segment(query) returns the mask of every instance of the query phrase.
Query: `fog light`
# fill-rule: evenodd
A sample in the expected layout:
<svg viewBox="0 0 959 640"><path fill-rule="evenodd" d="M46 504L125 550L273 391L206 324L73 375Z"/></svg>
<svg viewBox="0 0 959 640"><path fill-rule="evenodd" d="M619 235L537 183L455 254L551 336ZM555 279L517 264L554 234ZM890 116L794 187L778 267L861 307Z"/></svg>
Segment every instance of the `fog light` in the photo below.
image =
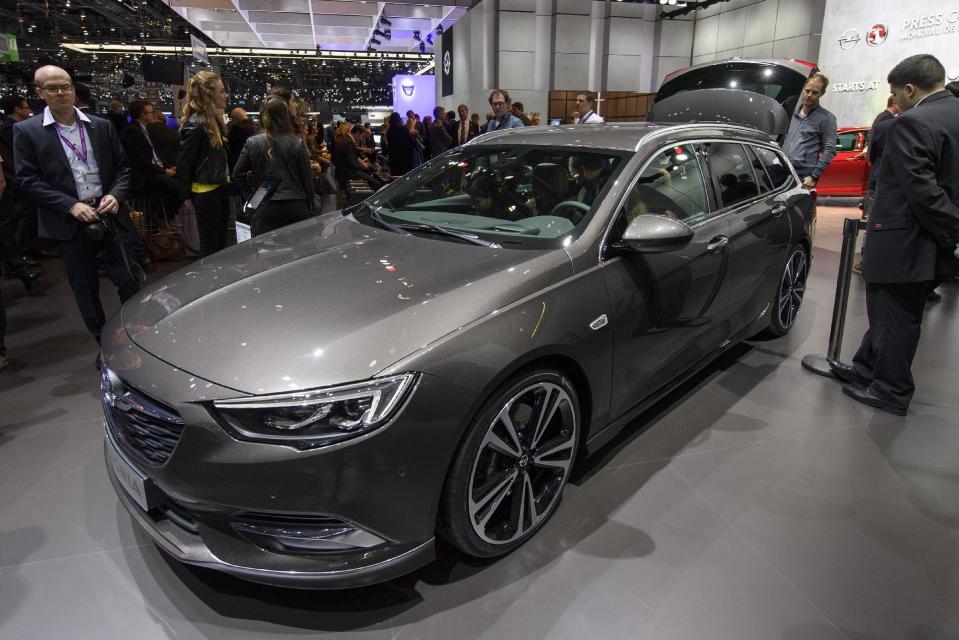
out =
<svg viewBox="0 0 959 640"><path fill-rule="evenodd" d="M301 519L300 522L290 518L283 522L260 520L236 520L231 523L233 528L246 539L260 547L273 552L299 554L344 552L371 548L383 544L385 540L350 523L333 518Z"/></svg>

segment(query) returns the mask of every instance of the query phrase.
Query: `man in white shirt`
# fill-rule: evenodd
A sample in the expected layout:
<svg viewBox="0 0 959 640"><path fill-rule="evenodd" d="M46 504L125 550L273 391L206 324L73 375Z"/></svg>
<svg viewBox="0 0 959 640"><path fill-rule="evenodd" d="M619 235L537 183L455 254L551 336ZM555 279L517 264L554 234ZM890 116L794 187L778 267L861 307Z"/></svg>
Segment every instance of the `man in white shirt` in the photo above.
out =
<svg viewBox="0 0 959 640"><path fill-rule="evenodd" d="M16 124L14 128L14 148L17 161L16 174L19 186L37 202L39 235L58 242L69 280L86 327L99 343L105 316L100 300L96 256L101 250L106 258L108 275L116 286L122 302L132 297L139 289L133 266L127 258L125 229L132 228L125 205L121 205L128 192L130 168L115 129L109 121L81 113L74 105L74 87L70 76L63 69L51 65L39 68L34 77L37 95L47 103L43 114ZM107 228L96 225L107 219Z"/></svg>
<svg viewBox="0 0 959 640"><path fill-rule="evenodd" d="M576 111L580 114L578 124L588 124L603 123L605 120L594 111L594 104L597 97L592 92L587 91L577 94L576 103Z"/></svg>

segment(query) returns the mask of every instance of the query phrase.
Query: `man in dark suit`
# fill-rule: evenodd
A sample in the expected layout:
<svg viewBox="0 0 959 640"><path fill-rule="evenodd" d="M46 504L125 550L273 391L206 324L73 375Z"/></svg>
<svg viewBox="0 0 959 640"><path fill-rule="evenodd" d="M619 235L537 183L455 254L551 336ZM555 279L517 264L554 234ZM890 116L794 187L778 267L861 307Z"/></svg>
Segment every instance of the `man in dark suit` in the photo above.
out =
<svg viewBox="0 0 959 640"><path fill-rule="evenodd" d="M446 113L442 106L438 106L434 108L434 120L429 128L428 143L431 157L437 157L455 145L453 138L445 128Z"/></svg>
<svg viewBox="0 0 959 640"><path fill-rule="evenodd" d="M161 198L166 220L171 222L179 207L177 186L174 180L176 171L174 167L166 167L160 158L149 135L147 127L156 121L156 113L153 104L147 101L136 100L129 105L129 110L132 120L120 133L120 140L130 165L130 194L137 196L153 196Z"/></svg>
<svg viewBox="0 0 959 640"><path fill-rule="evenodd" d="M13 148L13 125L26 119L32 114L26 99L18 95L5 96L1 103L6 117L0 128L0 163L6 188L0 197L0 261L8 276L19 278L29 294L39 294L41 290L38 275L30 269L31 265L21 255L22 249L17 240L17 232L21 219L28 215L25 211L27 206L22 194L16 193L15 164L15 156Z"/></svg>
<svg viewBox="0 0 959 640"><path fill-rule="evenodd" d="M120 205L129 187L129 165L116 131L109 121L80 113L74 106L73 84L68 73L56 66L43 66L33 76L37 95L48 104L42 114L19 123L14 128L14 148L17 160L16 175L20 187L35 199L38 206L40 236L57 241L73 291L86 327L99 342L105 315L100 301L96 254L101 249L106 259L108 274L117 288L121 301L126 301L140 289L126 254L122 232L117 231L119 220L132 227L126 209ZM99 240L91 226L106 219L109 227Z"/></svg>
<svg viewBox="0 0 959 640"><path fill-rule="evenodd" d="M456 145L462 145L480 134L479 124L470 119L469 108L464 104L459 104L457 111L460 119L456 121L456 131L454 141Z"/></svg>
<svg viewBox="0 0 959 640"><path fill-rule="evenodd" d="M866 286L866 299L869 327L851 364L831 363L834 373L847 384L842 391L855 400L897 415L905 415L914 392L911 364L917 348L926 296L942 278L959 273L959 261L953 254L959 241L959 111L959 99L944 89L945 72L941 63L932 55L922 54L904 59L887 75L892 94L902 113L889 128L877 181L876 200L869 217L862 271Z"/></svg>

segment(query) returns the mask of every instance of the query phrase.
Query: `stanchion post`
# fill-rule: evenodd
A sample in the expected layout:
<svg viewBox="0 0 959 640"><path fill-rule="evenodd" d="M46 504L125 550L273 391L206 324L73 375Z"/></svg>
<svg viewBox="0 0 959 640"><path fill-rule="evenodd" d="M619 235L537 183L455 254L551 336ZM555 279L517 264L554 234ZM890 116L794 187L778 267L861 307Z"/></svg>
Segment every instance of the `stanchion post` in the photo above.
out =
<svg viewBox="0 0 959 640"><path fill-rule="evenodd" d="M857 218L845 218L843 228L843 237L830 332L826 355L810 354L804 357L802 361L802 366L813 373L828 377L835 377L829 364L830 359L837 362L840 358L850 286L857 237L860 229L865 227L864 221Z"/></svg>

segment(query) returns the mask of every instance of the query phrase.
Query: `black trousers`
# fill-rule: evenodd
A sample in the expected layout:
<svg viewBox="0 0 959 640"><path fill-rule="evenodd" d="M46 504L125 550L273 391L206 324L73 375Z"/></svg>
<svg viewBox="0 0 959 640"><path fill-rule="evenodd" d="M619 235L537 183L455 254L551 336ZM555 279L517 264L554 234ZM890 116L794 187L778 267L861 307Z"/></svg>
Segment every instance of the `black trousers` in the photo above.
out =
<svg viewBox="0 0 959 640"><path fill-rule="evenodd" d="M311 213L306 200L285 200L281 201L271 200L256 217L253 226L253 235L259 235L309 218Z"/></svg>
<svg viewBox="0 0 959 640"><path fill-rule="evenodd" d="M18 224L20 213L15 204L14 188L9 183L0 200L0 258L7 272L14 277L26 277L28 273L27 266L21 256L21 251L16 238Z"/></svg>
<svg viewBox="0 0 959 640"><path fill-rule="evenodd" d="M145 174L144 179L143 194L149 196L159 197L162 201L164 212L164 216L167 221L172 221L179 209L179 205L178 190L176 182L168 176L161 174Z"/></svg>
<svg viewBox="0 0 959 640"><path fill-rule="evenodd" d="M0 290L0 357L5 356L7 352L4 340L6 329L6 313L5 304L3 300L2 290Z"/></svg>
<svg viewBox="0 0 959 640"><path fill-rule="evenodd" d="M869 388L874 394L897 407L907 409L915 390L911 366L920 338L921 324L927 296L933 287L931 282L880 284L866 283L866 302L869 327L853 360L853 364L859 374L873 381Z"/></svg>
<svg viewBox="0 0 959 640"><path fill-rule="evenodd" d="M90 240L81 227L71 240L59 244L60 253L63 258L68 278L85 325L99 344L101 330L105 322L105 317L100 297L100 286L96 259L99 251L105 257L108 276L116 287L121 302L125 302L140 289L136 280L131 274L132 265L127 265L115 235L108 230L101 241ZM125 210L115 215L128 217ZM130 261L134 261L134 256L129 256Z"/></svg>
<svg viewBox="0 0 959 640"><path fill-rule="evenodd" d="M226 244L230 213L229 198L228 190L224 185L212 191L204 193L193 193L191 198L194 205L200 242L199 254L201 258L209 255L225 248Z"/></svg>

